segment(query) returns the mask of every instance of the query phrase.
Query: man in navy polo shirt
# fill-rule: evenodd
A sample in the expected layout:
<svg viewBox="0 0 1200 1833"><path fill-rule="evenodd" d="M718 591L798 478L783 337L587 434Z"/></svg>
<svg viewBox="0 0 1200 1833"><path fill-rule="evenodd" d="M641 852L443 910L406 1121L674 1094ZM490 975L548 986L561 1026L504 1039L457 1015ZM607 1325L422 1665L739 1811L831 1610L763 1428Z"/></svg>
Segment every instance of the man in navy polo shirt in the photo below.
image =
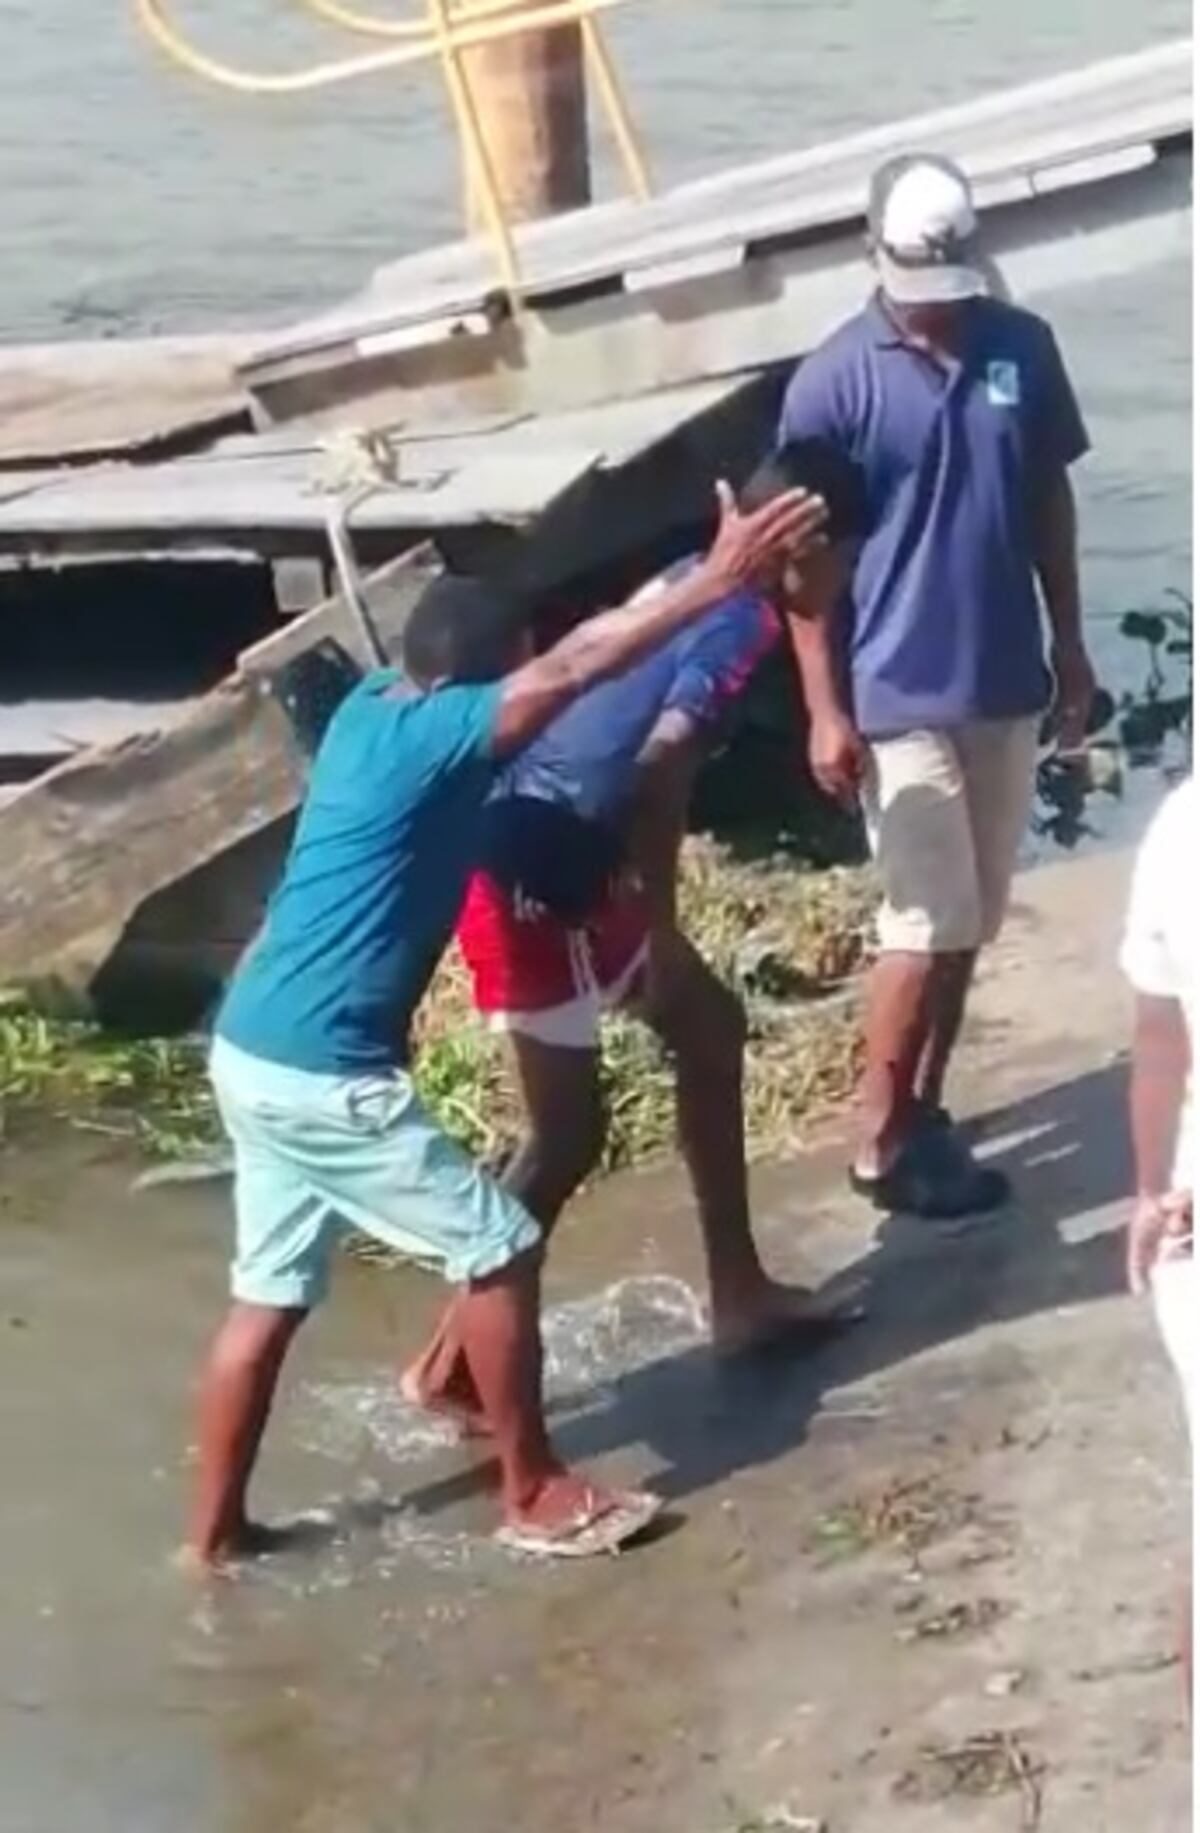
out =
<svg viewBox="0 0 1200 1833"><path fill-rule="evenodd" d="M883 884L879 958L869 986L860 1127L851 1182L883 1208L949 1217L996 1207L1007 1193L1000 1173L977 1164L946 1114L942 1090L979 950L1001 926L1020 843L1031 811L1040 727L1053 699L1062 750L1079 749L1095 688L1081 626L1075 509L1068 468L1088 449L1085 428L1052 331L1034 315L988 294L969 182L949 160L921 153L892 160L874 176L869 204L869 246L880 285L865 308L801 363L785 396L779 440L822 439L859 473L866 510L862 537L837 549L790 631L811 717L810 757L818 783L840 799L861 795Z"/></svg>

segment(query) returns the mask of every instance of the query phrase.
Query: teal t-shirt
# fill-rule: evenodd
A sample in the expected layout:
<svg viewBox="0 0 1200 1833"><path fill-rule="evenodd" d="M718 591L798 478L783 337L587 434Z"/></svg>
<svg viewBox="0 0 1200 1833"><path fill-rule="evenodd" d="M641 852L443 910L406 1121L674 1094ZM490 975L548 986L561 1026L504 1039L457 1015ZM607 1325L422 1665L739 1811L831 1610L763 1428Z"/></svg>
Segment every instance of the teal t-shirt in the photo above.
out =
<svg viewBox="0 0 1200 1833"><path fill-rule="evenodd" d="M263 929L240 963L217 1018L217 1033L247 1053L294 1068L321 1073L351 1073L388 1067L405 1060L410 1021L452 933L478 852L483 809L497 770L491 744L500 700L499 684L446 686L428 693L396 692L398 672L384 669L365 678L338 708L319 749L282 880L269 905Z"/></svg>

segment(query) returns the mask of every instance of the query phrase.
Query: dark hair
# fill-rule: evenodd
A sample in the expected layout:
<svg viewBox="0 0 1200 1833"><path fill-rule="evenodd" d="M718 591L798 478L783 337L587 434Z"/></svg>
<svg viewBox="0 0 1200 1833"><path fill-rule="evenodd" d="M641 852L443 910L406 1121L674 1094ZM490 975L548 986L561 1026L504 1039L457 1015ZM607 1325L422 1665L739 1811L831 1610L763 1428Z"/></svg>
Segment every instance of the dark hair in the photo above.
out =
<svg viewBox="0 0 1200 1833"><path fill-rule="evenodd" d="M402 647L404 669L417 683L427 686L437 681L482 682L499 678L512 665L516 644L526 620L523 604L509 591L474 576L443 574L430 581L415 604L404 628Z"/></svg>
<svg viewBox="0 0 1200 1833"><path fill-rule="evenodd" d="M828 441L811 436L783 444L759 463L739 493L740 506L747 511L759 508L786 491L802 487L824 498L829 512L827 531L830 541L838 542L863 533L866 519L864 483L858 468Z"/></svg>

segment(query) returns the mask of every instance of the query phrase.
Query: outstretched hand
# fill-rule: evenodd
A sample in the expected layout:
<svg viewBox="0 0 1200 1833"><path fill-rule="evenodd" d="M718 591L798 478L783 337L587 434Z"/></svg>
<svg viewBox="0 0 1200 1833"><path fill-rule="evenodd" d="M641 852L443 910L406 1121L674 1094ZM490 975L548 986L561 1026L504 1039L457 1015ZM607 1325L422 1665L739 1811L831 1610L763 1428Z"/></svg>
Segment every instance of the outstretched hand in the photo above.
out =
<svg viewBox="0 0 1200 1833"><path fill-rule="evenodd" d="M824 499L800 488L786 492L753 511L741 512L730 484L722 479L717 485L719 520L715 537L703 564L724 590L731 593L746 586L757 584L783 557L796 562L823 543L828 511Z"/></svg>

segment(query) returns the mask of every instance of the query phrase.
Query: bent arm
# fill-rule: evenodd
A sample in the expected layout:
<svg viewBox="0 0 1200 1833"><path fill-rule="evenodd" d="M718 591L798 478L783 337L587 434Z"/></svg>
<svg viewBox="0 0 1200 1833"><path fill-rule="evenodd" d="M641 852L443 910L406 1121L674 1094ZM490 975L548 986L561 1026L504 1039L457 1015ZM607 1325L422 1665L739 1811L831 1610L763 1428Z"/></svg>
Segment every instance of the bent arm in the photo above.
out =
<svg viewBox="0 0 1200 1833"><path fill-rule="evenodd" d="M639 756L638 772L628 832L628 857L642 884L652 928L660 930L676 928L679 857L686 832L691 796L705 749L703 731L689 715L675 709L662 714Z"/></svg>
<svg viewBox="0 0 1200 1833"><path fill-rule="evenodd" d="M521 749L573 701L602 680L622 672L667 641L678 629L720 601L724 589L699 567L683 579L668 586L650 602L632 602L584 621L545 653L505 678L492 747L499 756Z"/></svg>
<svg viewBox="0 0 1200 1833"><path fill-rule="evenodd" d="M604 679L620 673L668 640L682 627L756 579L781 552L803 557L820 541L827 510L820 498L800 490L788 492L744 516L737 510L727 484L719 486L721 520L711 550L687 575L669 584L648 603L635 601L585 621L546 653L504 679L492 747L500 757L522 748L575 699Z"/></svg>

